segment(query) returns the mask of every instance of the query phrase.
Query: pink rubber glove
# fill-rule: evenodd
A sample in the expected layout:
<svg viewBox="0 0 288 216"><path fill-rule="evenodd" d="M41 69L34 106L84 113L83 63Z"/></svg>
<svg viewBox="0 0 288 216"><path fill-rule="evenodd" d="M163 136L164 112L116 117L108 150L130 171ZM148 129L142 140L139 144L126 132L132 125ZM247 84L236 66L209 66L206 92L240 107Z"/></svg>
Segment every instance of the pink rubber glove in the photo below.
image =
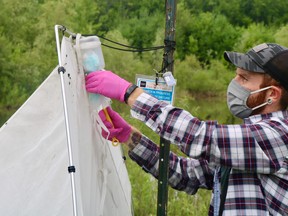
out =
<svg viewBox="0 0 288 216"><path fill-rule="evenodd" d="M117 75L110 71L96 71L87 75L85 79L86 79L86 90L91 93L94 93L103 95L112 99L115 99L124 102L124 96L128 87L132 84Z"/></svg>
<svg viewBox="0 0 288 216"><path fill-rule="evenodd" d="M126 142L129 138L131 131L132 130L130 125L116 112L109 107L107 107L107 110L110 117L112 121L112 123L108 121L103 110L102 109L99 113L99 115L105 126L106 126L110 133L108 137L108 138L111 142L113 138L117 138L118 139L120 143L122 143ZM108 133L106 131L102 130L102 136L105 138L107 138Z"/></svg>

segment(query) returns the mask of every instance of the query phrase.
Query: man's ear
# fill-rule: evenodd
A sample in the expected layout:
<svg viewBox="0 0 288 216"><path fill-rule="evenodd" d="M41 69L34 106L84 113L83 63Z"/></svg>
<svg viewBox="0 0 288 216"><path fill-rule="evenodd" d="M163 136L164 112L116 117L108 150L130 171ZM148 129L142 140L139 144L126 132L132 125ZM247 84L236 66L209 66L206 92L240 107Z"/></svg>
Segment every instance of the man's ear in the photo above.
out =
<svg viewBox="0 0 288 216"><path fill-rule="evenodd" d="M283 92L283 89L281 87L277 86L271 86L271 87L268 92L267 99L274 101L272 102L276 101L279 101Z"/></svg>

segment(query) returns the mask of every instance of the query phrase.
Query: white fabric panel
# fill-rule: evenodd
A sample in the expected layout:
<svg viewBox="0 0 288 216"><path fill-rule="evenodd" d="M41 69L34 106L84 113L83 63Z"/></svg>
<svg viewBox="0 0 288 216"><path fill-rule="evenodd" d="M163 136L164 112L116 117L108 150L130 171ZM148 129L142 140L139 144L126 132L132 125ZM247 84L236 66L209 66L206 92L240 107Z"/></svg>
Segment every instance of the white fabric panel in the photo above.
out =
<svg viewBox="0 0 288 216"><path fill-rule="evenodd" d="M43 215L47 216L56 215L72 215L71 191L69 177L67 170L67 152L65 128L63 118L61 90L58 72L54 71L30 98L2 127L0 131L0 162L1 166L0 173L0 185L1 189L0 196L0 215L11 216L21 215L30 216Z"/></svg>
<svg viewBox="0 0 288 216"><path fill-rule="evenodd" d="M70 175L67 170L69 162L60 79L56 68L43 83L13 116L0 128L0 162L1 166L0 175L0 215L11 216L21 215L30 216L73 215L72 197ZM113 147L111 143L101 137L101 127L96 123L97 113L90 109L84 83L84 76L77 62L74 48L70 39L64 37L61 44L62 61L66 70L64 77L70 129L73 158L73 163L76 168L75 178L78 216L101 215L118 215L122 216L132 215L131 204L131 188L120 146Z"/></svg>

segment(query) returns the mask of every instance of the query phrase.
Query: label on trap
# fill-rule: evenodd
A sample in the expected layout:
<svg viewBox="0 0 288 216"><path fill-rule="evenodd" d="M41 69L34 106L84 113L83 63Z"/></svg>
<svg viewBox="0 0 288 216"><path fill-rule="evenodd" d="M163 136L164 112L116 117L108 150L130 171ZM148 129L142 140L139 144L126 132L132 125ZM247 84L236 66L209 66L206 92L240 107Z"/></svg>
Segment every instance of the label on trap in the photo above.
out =
<svg viewBox="0 0 288 216"><path fill-rule="evenodd" d="M136 85L141 88L146 92L159 100L164 101L170 104L173 104L175 88L175 86L168 86L163 78L161 77L158 78L158 82L156 86L156 77L154 76L136 75Z"/></svg>

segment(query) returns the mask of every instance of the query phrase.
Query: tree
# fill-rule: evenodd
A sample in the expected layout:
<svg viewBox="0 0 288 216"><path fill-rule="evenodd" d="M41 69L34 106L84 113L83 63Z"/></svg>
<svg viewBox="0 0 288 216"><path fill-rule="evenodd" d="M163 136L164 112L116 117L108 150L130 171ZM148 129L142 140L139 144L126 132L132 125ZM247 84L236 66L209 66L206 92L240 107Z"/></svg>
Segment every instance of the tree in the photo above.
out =
<svg viewBox="0 0 288 216"><path fill-rule="evenodd" d="M176 30L177 53L179 58L183 60L186 56L191 54L195 54L201 62L209 63L211 59L217 58L218 59L222 58L223 52L228 49L232 48L239 35L239 31L229 23L225 16L218 14L213 14L209 12L204 13L200 13L196 15L191 14L183 5L179 5L177 13L181 15L178 20L176 25L177 31Z"/></svg>
<svg viewBox="0 0 288 216"><path fill-rule="evenodd" d="M194 14L198 14L202 12L219 13L227 17L227 18L232 25L247 26L253 23L263 23L268 25L273 24L279 25L288 21L288 1L278 0L250 0L246 1L232 0L201 0L203 1L195 0L183 0L184 5Z"/></svg>
<svg viewBox="0 0 288 216"><path fill-rule="evenodd" d="M287 38L288 32L288 25L286 25L282 26L279 30L276 31L275 36L276 43L278 43L284 46L288 47L288 36Z"/></svg>

